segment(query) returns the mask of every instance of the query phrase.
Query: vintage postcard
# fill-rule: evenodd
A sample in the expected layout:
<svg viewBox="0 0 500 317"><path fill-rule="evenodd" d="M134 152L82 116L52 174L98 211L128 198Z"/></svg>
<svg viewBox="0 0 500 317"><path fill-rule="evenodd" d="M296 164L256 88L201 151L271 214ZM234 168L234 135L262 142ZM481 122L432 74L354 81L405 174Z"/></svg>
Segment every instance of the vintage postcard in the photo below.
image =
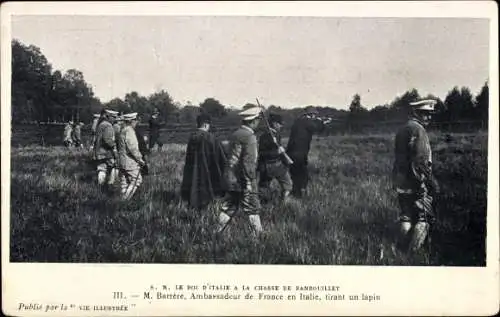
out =
<svg viewBox="0 0 500 317"><path fill-rule="evenodd" d="M9 316L391 315L493 315L499 311L498 106L498 6L493 1L355 2L213 2L5 2L1 7L2 311Z"/></svg>

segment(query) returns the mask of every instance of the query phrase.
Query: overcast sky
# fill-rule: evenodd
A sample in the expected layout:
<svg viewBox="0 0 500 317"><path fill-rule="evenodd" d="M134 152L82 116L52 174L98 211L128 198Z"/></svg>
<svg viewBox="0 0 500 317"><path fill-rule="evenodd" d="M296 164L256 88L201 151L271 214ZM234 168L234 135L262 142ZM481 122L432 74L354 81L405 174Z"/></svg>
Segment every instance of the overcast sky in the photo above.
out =
<svg viewBox="0 0 500 317"><path fill-rule="evenodd" d="M167 90L175 100L184 104L189 101L196 105L208 97L216 98L224 104L239 107L258 98L264 103L287 107L313 105L346 108L355 93L360 93L362 104L369 108L389 102L410 88L417 88L422 95L432 93L443 99L453 86L469 86L475 95L488 78L489 68L489 28L487 19L441 18L373 18L303 17L205 17L147 16L140 17L92 16L12 16L12 36L24 43L38 46L54 68L63 71L72 68L82 71L87 82L93 86L95 94L104 102L132 91L145 95L161 89Z"/></svg>

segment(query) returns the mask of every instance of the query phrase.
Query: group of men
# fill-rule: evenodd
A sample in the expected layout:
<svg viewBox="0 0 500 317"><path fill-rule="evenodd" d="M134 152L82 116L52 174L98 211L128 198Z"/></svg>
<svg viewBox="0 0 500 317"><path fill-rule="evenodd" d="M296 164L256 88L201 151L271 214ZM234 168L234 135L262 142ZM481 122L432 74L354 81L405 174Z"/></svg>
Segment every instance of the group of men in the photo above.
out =
<svg viewBox="0 0 500 317"><path fill-rule="evenodd" d="M66 124L64 128L63 140L63 144L67 147L73 147L73 146L81 148L83 145L81 137L81 128L83 124L82 122L74 122L70 120Z"/></svg>
<svg viewBox="0 0 500 317"><path fill-rule="evenodd" d="M96 114L95 133L93 129L92 148L92 154L97 170L97 181L99 186L106 192L112 192L116 180L120 178L120 191L122 199L127 200L131 198L142 183L142 174L147 173L147 165L145 159L149 149L145 145L144 138L136 128L138 120L137 113L131 113L120 115L118 112L110 110L104 110L97 116Z"/></svg>
<svg viewBox="0 0 500 317"><path fill-rule="evenodd" d="M283 125L282 118L276 114L265 116L260 105L240 111L241 126L231 134L228 141L220 141L210 132L211 120L209 115L202 113L197 118L197 130L191 134L187 147L180 195L191 207L200 209L206 207L217 198L221 198L218 213L218 226L215 232L222 233L239 210L247 216L254 235L258 236L263 230L260 216L261 200L265 200L272 180L276 179L280 185L282 202L286 203L290 196L303 197L308 183L308 155L313 134L323 129L327 123L319 118L316 111L311 108L294 121L286 149L282 146L280 131ZM432 155L428 136L425 128L430 122L435 100L423 100L410 104L411 114L407 123L396 135L393 175L394 187L397 192L401 211L399 219L400 229L398 244L405 249L418 250L426 239L433 216L433 199L440 189L432 174ZM142 182L141 170L146 167L145 152L141 150L139 143L142 138L136 133L137 113L121 115L106 109L100 116L96 129L94 141L94 158L97 162L98 180L99 185L113 184L119 169L121 176L121 194L124 199L130 199ZM268 129L258 138L255 132L263 119Z"/></svg>
<svg viewBox="0 0 500 317"><path fill-rule="evenodd" d="M281 115L271 113L267 118L259 105L240 111L241 126L231 134L226 144L220 142L209 132L211 121L208 115L202 114L197 118L198 130L192 134L188 142L181 192L183 198L193 208L204 208L217 197L222 197L218 216L219 224L217 231L221 233L238 210L247 215L253 233L257 236L263 231L260 216L262 200L269 200L270 184L275 178L280 186L280 200L286 204L290 196L303 197L308 181L307 160L313 133L321 130L325 124L317 115L317 111L311 107L294 122L287 149L282 146L280 129L284 126ZM258 137L255 132L263 120L266 124L266 131Z"/></svg>

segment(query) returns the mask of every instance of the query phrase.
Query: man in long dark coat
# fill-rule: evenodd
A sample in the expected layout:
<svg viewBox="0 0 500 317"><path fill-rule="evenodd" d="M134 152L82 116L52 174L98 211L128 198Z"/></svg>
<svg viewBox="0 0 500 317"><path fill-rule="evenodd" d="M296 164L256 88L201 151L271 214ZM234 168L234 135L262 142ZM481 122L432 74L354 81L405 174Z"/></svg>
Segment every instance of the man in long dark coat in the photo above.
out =
<svg viewBox="0 0 500 317"><path fill-rule="evenodd" d="M296 119L292 126L286 152L293 161L294 162L290 167L290 173L293 183L292 195L296 197L301 197L304 193L308 184L309 177L308 174L308 156L313 134L321 131L324 127L323 121L317 119L318 112L313 108L311 106L303 115Z"/></svg>
<svg viewBox="0 0 500 317"><path fill-rule="evenodd" d="M149 150L152 151L155 144L158 144L158 151L162 150L163 144L160 139L160 129L163 124L161 120L159 109L155 108L149 121Z"/></svg>
<svg viewBox="0 0 500 317"><path fill-rule="evenodd" d="M222 185L223 177L223 171L225 163L225 157L222 146L212 133L209 132L211 122L210 115L202 114L197 117L197 131L192 133L189 139L187 147L181 192L182 199L188 203L190 207L200 209L204 208L215 198L223 195L223 189Z"/></svg>

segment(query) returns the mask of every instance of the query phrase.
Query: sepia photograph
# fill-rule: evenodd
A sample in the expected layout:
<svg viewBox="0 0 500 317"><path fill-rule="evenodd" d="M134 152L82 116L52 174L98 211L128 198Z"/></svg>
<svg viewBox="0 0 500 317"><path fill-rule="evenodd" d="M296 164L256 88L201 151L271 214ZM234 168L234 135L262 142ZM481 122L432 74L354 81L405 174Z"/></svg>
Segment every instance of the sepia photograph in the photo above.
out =
<svg viewBox="0 0 500 317"><path fill-rule="evenodd" d="M184 264L236 269L246 267L324 270L337 267L486 268L490 259L498 273L498 259L488 255L488 234L498 236L498 206L487 198L498 184L498 162L490 159L498 144L498 77L497 44L492 43L492 15L448 16L382 14L378 16L319 14L238 14L169 12L168 2L147 14L119 10L109 3L110 14L100 13L97 6L85 14L70 10L39 12L21 9L9 14L8 36L2 36L2 219L9 222L2 229L2 259L11 264L117 264ZM28 302L12 306L23 313L39 310ZM259 294L259 300L276 300L275 295ZM316 295L300 294L300 300L316 299ZM206 299L208 295L193 295L189 299Z"/></svg>

